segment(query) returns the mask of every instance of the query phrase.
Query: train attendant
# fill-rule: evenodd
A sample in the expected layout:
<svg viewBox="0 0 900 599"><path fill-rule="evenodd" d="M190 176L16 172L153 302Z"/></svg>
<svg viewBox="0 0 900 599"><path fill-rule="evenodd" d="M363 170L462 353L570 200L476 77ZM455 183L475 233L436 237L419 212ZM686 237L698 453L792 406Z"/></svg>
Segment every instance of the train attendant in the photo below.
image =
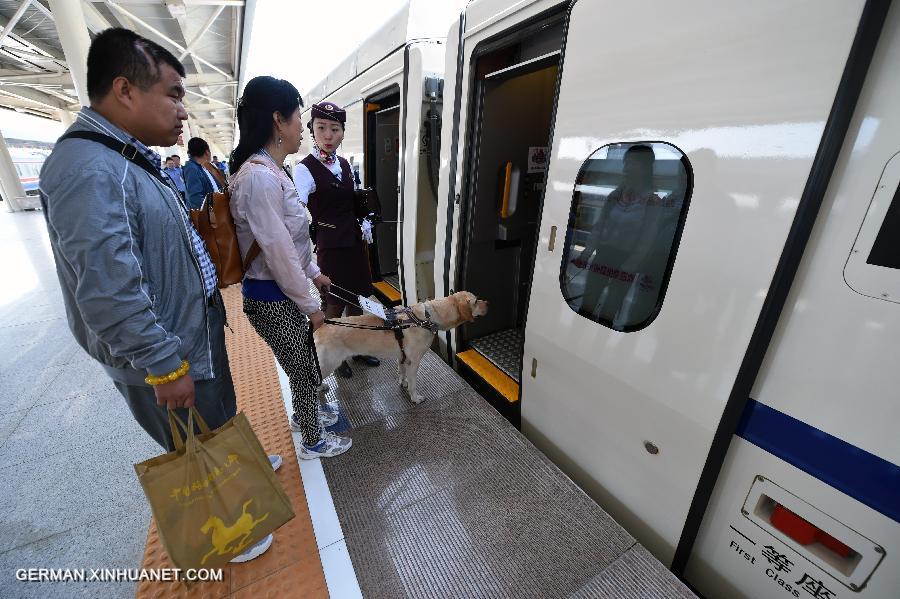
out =
<svg viewBox="0 0 900 599"><path fill-rule="evenodd" d="M330 280L321 273L313 257L306 211L299 202L296 188L283 165L286 156L298 152L302 136L300 113L301 99L297 89L287 81L260 75L247 84L236 111L241 140L231 155L231 208L243 260L249 261L242 287L244 312L257 333L266 341L289 378L294 411L290 418L291 429L302 433L303 442L298 454L301 459L336 456L350 448L352 440L325 432L324 428L338 420L334 413L320 411L318 397L319 378L315 362L311 331L321 326L325 318L317 298L310 292L310 280L319 288L330 285Z"/></svg>
<svg viewBox="0 0 900 599"><path fill-rule="evenodd" d="M356 303L355 294L370 296L373 291L371 275L361 227L354 213L354 181L349 162L335 153L344 138L346 113L342 108L331 102L322 102L311 106L311 120L306 124L314 138L313 151L295 166L294 179L302 202L306 203L315 224L317 261L323 273L327 274L337 287L332 294L326 294L326 317L333 318L363 314ZM380 364L374 356L358 356L353 359L374 367ZM345 378L352 376L351 367L345 362L335 372Z"/></svg>

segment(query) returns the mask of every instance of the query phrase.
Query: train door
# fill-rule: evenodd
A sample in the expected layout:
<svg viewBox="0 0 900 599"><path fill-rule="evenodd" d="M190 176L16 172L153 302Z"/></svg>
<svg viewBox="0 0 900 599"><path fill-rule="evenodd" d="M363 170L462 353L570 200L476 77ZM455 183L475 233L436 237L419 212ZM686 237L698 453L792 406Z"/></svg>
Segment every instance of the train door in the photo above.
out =
<svg viewBox="0 0 900 599"><path fill-rule="evenodd" d="M490 302L490 313L458 331L458 357L468 370L486 384L500 409L514 418L518 397L525 318L533 269L539 211L544 189L562 30L562 19L561 15L533 26L531 35L524 36L519 32L511 39L499 41L473 58L473 126L465 175L466 189L459 240L458 288L465 289Z"/></svg>
<svg viewBox="0 0 900 599"><path fill-rule="evenodd" d="M785 3L773 0L737 6L714 1L601 3L578 0L571 5L563 54L546 194L543 203L525 338L521 406L523 432L664 563L671 563L712 443L755 328L828 120L864 5L863 1L810 0Z"/></svg>
<svg viewBox="0 0 900 599"><path fill-rule="evenodd" d="M401 127L401 201L399 247L401 267L400 280L405 303L410 304L434 298L434 253L436 236L437 196L440 167L441 118L444 56L444 45L433 40L420 40L408 44L405 50L404 103Z"/></svg>
<svg viewBox="0 0 900 599"><path fill-rule="evenodd" d="M382 208L382 219L375 224L373 234L374 243L369 248L369 255L375 289L381 300L390 305L401 303L400 264L398 250L398 234L400 190L399 183L400 161L400 88L396 85L384 91L368 97L365 102L366 122L366 185L377 190Z"/></svg>

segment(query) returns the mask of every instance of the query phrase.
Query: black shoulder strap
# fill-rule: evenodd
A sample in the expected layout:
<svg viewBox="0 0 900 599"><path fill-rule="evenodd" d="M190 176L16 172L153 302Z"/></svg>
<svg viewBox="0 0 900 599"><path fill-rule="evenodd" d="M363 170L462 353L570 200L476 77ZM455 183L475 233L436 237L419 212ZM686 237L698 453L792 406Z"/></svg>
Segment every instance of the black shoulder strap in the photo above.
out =
<svg viewBox="0 0 900 599"><path fill-rule="evenodd" d="M85 131L74 131L64 135L57 140L58 143L66 139L75 138L88 140L103 144L142 168L162 183L168 187L168 184L160 172L160 169L154 166L146 156L145 156L134 146L107 135L95 132Z"/></svg>

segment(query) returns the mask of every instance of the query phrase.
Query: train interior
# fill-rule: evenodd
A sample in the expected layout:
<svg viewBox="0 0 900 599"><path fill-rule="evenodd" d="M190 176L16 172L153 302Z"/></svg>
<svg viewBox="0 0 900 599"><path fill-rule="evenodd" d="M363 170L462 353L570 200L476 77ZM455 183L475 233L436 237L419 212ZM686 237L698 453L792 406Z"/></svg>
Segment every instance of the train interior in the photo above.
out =
<svg viewBox="0 0 900 599"><path fill-rule="evenodd" d="M549 147L556 85L563 31L561 20L557 17L528 27L488 48L474 62L474 105L465 198L460 238L459 287L490 301L491 309L487 316L461 328L457 358L493 392L496 406L507 416L517 413L525 321L533 271L540 212L550 154Z"/></svg>
<svg viewBox="0 0 900 599"><path fill-rule="evenodd" d="M402 300L399 264L398 232L399 220L399 157L400 135L400 88L395 85L390 88L366 99L366 145L365 160L366 186L377 190L382 209L381 220L374 225L374 242L369 248L370 263L376 293L386 305L398 305Z"/></svg>

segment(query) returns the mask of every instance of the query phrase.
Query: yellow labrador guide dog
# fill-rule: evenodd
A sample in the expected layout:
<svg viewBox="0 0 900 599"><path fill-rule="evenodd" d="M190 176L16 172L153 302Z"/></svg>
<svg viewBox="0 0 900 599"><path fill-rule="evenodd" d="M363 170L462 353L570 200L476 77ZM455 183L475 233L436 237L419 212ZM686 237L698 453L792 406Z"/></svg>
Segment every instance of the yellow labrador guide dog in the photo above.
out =
<svg viewBox="0 0 900 599"><path fill-rule="evenodd" d="M415 404L425 399L416 393L416 376L420 361L431 344L436 330L445 331L461 325L487 313L489 303L466 291L459 291L447 297L416 304L407 308L415 318L401 312L398 317L398 321L409 328L403 328L402 347L393 329L383 330L350 327L382 327L386 322L376 316L368 314L338 319L334 322L346 323L349 327L336 324L325 324L314 333L314 338L323 379L330 375L343 361L354 355L371 355L384 359L395 358L399 365L399 383ZM415 320L431 325L431 327L413 325Z"/></svg>

